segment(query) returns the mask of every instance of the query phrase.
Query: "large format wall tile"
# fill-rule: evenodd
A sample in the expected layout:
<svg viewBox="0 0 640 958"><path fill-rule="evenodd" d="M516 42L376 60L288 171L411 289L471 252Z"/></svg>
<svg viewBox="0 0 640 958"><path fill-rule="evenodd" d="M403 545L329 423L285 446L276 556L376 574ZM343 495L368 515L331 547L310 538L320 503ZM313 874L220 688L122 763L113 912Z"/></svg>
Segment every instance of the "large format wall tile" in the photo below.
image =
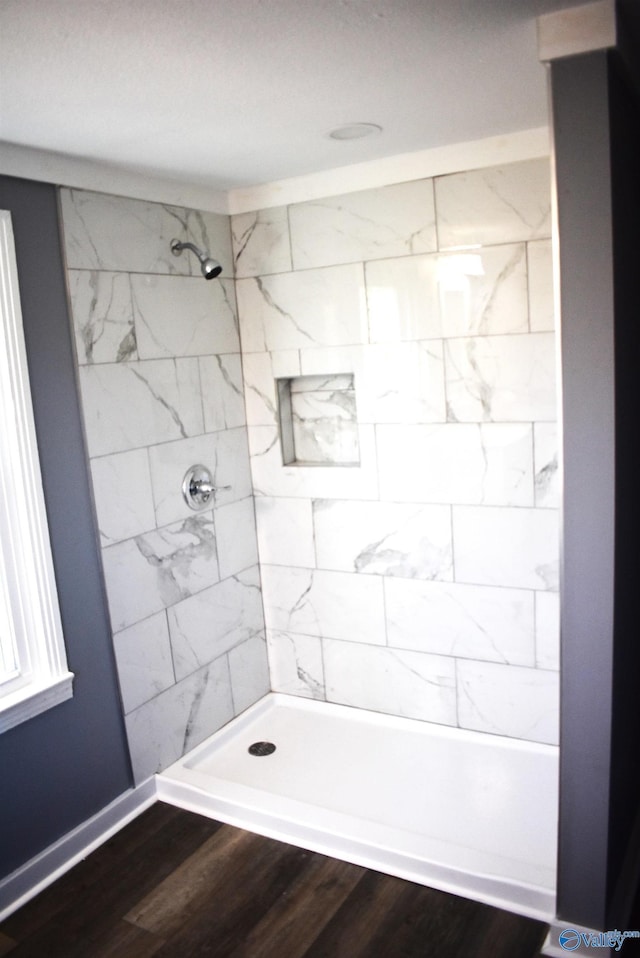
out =
<svg viewBox="0 0 640 958"><path fill-rule="evenodd" d="M174 359L158 360L137 363L111 364L80 367L79 374L89 454L93 457L159 443L202 433L203 417L197 358Z"/></svg>
<svg viewBox="0 0 640 958"><path fill-rule="evenodd" d="M392 343L401 340L414 340L473 335L482 335L528 331L527 265L525 244L509 244L441 255L417 256L366 263L366 279L371 341ZM544 266L541 262L539 286L543 284Z"/></svg>
<svg viewBox="0 0 640 958"><path fill-rule="evenodd" d="M126 271L124 272L199 275L199 262L187 251L176 257L169 249L172 238L190 241L209 250L212 256L220 262L227 275L232 275L231 244L228 217L213 213L205 213L104 194L62 188L60 192L64 227L64 244L68 268Z"/></svg>
<svg viewBox="0 0 640 958"><path fill-rule="evenodd" d="M548 160L534 159L502 166L443 176L435 179L435 187L439 243L441 249L479 244L489 245L538 239L550 236L550 173Z"/></svg>
<svg viewBox="0 0 640 958"><path fill-rule="evenodd" d="M235 277L240 278L290 271L292 267L289 236L287 207L281 207L235 215L231 219L235 272Z"/></svg>
<svg viewBox="0 0 640 958"><path fill-rule="evenodd" d="M323 644L327 700L341 704L451 725L456 723L455 661L450 658L384 648L376 648L358 644L325 640Z"/></svg>
<svg viewBox="0 0 640 958"><path fill-rule="evenodd" d="M238 280L237 285L237 296L243 352L295 349L327 345L353 344L367 341L367 318L362 265L345 265L335 267Z"/></svg>
<svg viewBox="0 0 640 958"><path fill-rule="evenodd" d="M220 506L246 498L252 492L251 487L246 430L242 427L197 436L187 439L157 444L148 451L156 512L157 525L162 526L182 518L188 518L194 514L183 498L182 486L186 471L193 465L202 464L210 470L215 490L211 505Z"/></svg>
<svg viewBox="0 0 640 958"><path fill-rule="evenodd" d="M260 579L257 567L253 568L222 581L171 607L168 611L169 630L177 679L181 679L245 641L258 635L264 636L264 621L260 597Z"/></svg>
<svg viewBox="0 0 640 958"><path fill-rule="evenodd" d="M211 513L200 514L179 523L141 535L103 550L103 561L112 625L118 631L211 585L219 580L215 535Z"/></svg>
<svg viewBox="0 0 640 958"><path fill-rule="evenodd" d="M381 425L376 428L381 497L388 500L418 502L496 505L533 505L533 471L531 426L523 424L496 423L479 425L450 423L445 425L422 426L418 425Z"/></svg>
<svg viewBox="0 0 640 958"><path fill-rule="evenodd" d="M134 275L130 277L138 355L142 359L229 353L239 352L239 343L233 286L230 280L215 279L204 283L201 277Z"/></svg>
<svg viewBox="0 0 640 958"><path fill-rule="evenodd" d="M324 674L321 639L317 637L280 631L268 630L267 640L272 687L274 691L321 700L325 699Z"/></svg>
<svg viewBox="0 0 640 958"><path fill-rule="evenodd" d="M155 528L155 515L147 449L136 449L131 451L92 459L91 466L96 511L102 546L107 546Z"/></svg>
<svg viewBox="0 0 640 958"><path fill-rule="evenodd" d="M558 521L556 511L546 510L453 506L454 563L456 580L461 582L555 591L558 587Z"/></svg>
<svg viewBox="0 0 640 958"><path fill-rule="evenodd" d="M226 655L179 682L127 715L126 720L127 734L134 772L135 783L139 784L171 764L233 718L233 706L228 661Z"/></svg>
<svg viewBox="0 0 640 958"><path fill-rule="evenodd" d="M264 565L261 571L266 627L272 630L335 638L380 645L385 644L385 635L382 581L379 577L336 572L316 571Z"/></svg>
<svg viewBox="0 0 640 958"><path fill-rule="evenodd" d="M427 179L296 204L289 208L293 269L300 269L403 255L430 252L436 249L436 236L432 181Z"/></svg>
<svg viewBox="0 0 640 958"><path fill-rule="evenodd" d="M529 668L520 668L492 663L459 660L456 665L459 691L458 703L458 716L461 727L557 745L558 739L559 701L558 673Z"/></svg>
<svg viewBox="0 0 640 958"><path fill-rule="evenodd" d="M103 272L96 270L68 270L68 283L78 364L121 362L138 358L129 275L125 273Z"/></svg>
<svg viewBox="0 0 640 958"><path fill-rule="evenodd" d="M255 636L230 650L228 659L234 714L238 714L246 709L268 693L271 689L266 641L263 636Z"/></svg>
<svg viewBox="0 0 640 958"><path fill-rule="evenodd" d="M165 612L160 612L114 635L114 642L120 685L125 713L129 713L173 685L176 680L173 664L169 634Z"/></svg>
<svg viewBox="0 0 640 958"><path fill-rule="evenodd" d="M534 335L495 336L450 340L445 344L446 383L449 419L460 422L479 422L483 421L516 422L537 420L552 421L556 418L555 384L555 345L553 335L548 332Z"/></svg>
<svg viewBox="0 0 640 958"><path fill-rule="evenodd" d="M388 578L385 582L385 600L388 642L392 647L472 659L530 666L535 665L534 606L534 593L528 590L510 589L439 582L408 581Z"/></svg>
<svg viewBox="0 0 640 958"><path fill-rule="evenodd" d="M448 506L409 505L379 502L349 502L337 500L314 500L313 515L317 564L318 568L422 579L452 579L451 517Z"/></svg>

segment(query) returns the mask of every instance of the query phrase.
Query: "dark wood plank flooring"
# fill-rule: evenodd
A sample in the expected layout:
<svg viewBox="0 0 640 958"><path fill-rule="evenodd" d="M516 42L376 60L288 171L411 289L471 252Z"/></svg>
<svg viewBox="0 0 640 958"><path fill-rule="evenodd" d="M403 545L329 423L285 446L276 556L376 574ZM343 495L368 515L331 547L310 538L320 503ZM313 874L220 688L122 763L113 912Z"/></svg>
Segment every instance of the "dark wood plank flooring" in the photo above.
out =
<svg viewBox="0 0 640 958"><path fill-rule="evenodd" d="M190 958L205 956L224 958L446 958L535 958L547 932L544 924L278 842L158 802L25 906L0 925L0 956L23 958Z"/></svg>

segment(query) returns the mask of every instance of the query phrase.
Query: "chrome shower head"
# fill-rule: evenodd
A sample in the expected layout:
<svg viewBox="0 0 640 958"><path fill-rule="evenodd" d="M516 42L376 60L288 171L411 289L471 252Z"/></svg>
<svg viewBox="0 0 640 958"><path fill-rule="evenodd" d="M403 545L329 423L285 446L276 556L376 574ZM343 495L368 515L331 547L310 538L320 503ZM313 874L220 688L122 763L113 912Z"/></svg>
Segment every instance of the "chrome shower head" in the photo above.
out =
<svg viewBox="0 0 640 958"><path fill-rule="evenodd" d="M201 265L201 271L205 279L209 280L219 276L222 271L222 267L217 261L210 257L209 253L200 249L192 243L188 242L183 242L173 238L170 245L171 250L174 255L178 256L183 249L188 249L195 253L199 260Z"/></svg>

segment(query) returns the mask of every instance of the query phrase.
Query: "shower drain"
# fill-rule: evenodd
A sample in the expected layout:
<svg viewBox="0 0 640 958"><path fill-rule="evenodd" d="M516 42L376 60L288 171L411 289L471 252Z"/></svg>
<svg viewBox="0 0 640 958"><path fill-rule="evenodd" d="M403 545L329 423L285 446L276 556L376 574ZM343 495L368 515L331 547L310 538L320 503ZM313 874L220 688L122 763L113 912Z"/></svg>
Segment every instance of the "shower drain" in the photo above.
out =
<svg viewBox="0 0 640 958"><path fill-rule="evenodd" d="M248 751L251 755L258 756L266 756L271 754L276 750L276 746L272 742L256 742L249 746Z"/></svg>

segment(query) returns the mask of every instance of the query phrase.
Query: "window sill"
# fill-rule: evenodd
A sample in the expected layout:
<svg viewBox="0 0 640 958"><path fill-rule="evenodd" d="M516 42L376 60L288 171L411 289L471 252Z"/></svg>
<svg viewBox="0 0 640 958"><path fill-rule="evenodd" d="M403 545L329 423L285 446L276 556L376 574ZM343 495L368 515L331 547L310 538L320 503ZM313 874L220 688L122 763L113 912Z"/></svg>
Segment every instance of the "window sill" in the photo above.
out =
<svg viewBox="0 0 640 958"><path fill-rule="evenodd" d="M31 683L7 695L0 698L0 733L4 732L33 717L71 698L73 693L72 685L73 681L73 673L65 673L45 683Z"/></svg>

